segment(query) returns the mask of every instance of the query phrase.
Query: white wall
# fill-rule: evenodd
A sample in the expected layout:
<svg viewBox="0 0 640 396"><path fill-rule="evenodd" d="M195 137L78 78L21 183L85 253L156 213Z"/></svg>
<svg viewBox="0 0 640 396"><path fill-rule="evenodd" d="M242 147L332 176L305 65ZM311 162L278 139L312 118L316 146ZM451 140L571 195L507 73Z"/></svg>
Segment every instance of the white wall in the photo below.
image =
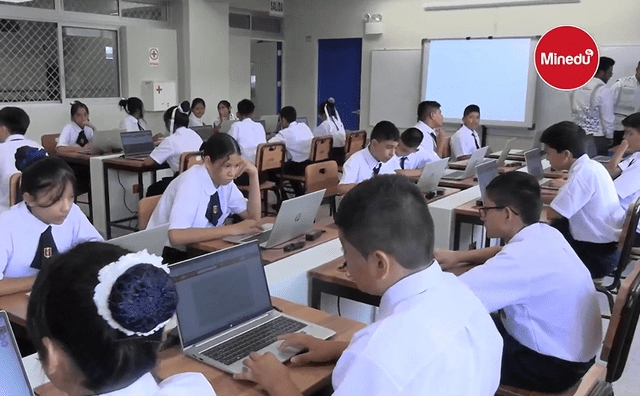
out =
<svg viewBox="0 0 640 396"><path fill-rule="evenodd" d="M229 38L229 52L230 74L229 82L230 82L228 99L232 106L232 111L235 113L237 104L241 99L250 98L251 90L250 85L251 65L251 40L249 32L239 31L231 34ZM234 31L240 29L233 29Z"/></svg>

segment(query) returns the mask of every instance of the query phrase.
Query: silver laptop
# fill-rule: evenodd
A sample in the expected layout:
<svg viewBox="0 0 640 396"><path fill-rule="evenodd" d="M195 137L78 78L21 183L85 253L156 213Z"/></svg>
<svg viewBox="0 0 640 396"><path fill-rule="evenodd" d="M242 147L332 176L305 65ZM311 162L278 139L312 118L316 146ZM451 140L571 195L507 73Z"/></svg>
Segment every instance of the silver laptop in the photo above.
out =
<svg viewBox="0 0 640 396"><path fill-rule="evenodd" d="M534 134L532 138L531 150L532 149L538 148L542 151L542 145L540 141L541 134L545 131L541 130L537 130ZM513 155L524 155L524 153L529 150L527 149L525 150L511 150L510 154Z"/></svg>
<svg viewBox="0 0 640 396"><path fill-rule="evenodd" d="M421 175L417 183L418 187L422 193L428 193L433 191L437 188L441 178L444 174L449 158L445 158L439 160L428 163L424 167Z"/></svg>
<svg viewBox="0 0 640 396"><path fill-rule="evenodd" d="M169 224L165 224L151 229L146 229L108 240L106 242L110 244L119 246L132 251L137 252L145 249L150 253L158 256L162 256L164 246L169 246L168 235Z"/></svg>
<svg viewBox="0 0 640 396"><path fill-rule="evenodd" d="M265 126L264 124L265 131L269 133L271 132L275 132L279 131L278 125L279 123L279 115L265 115L260 118L260 120L264 120L265 122Z"/></svg>
<svg viewBox="0 0 640 396"><path fill-rule="evenodd" d="M13 333L7 313L0 309L0 365L1 369L0 380L0 396L33 396L34 394L28 378L27 373L23 364L21 355Z"/></svg>
<svg viewBox="0 0 640 396"><path fill-rule="evenodd" d="M445 179L454 179L459 180L466 179L475 175L476 167L485 160L485 156L488 149L488 145L475 151L471 156L464 171L454 170L448 169L445 173L442 178Z"/></svg>
<svg viewBox="0 0 640 396"><path fill-rule="evenodd" d="M102 131L95 131L92 141L91 148L90 150L82 150L81 153L90 154L102 154L114 152L120 152L123 148L120 136L121 133L126 131L120 130L106 130Z"/></svg>
<svg viewBox="0 0 640 396"><path fill-rule="evenodd" d="M486 188L491 181L499 175L498 168L498 160L491 160L478 165L476 167L478 182L482 200L484 203L486 196Z"/></svg>
<svg viewBox="0 0 640 396"><path fill-rule="evenodd" d="M517 139L518 138L512 138L507 141L503 150L488 155L487 157L492 158L498 158L498 166L504 166L518 161L510 161L506 159L510 154L515 155L515 152L513 151L513 147ZM522 155L521 153L517 155Z"/></svg>
<svg viewBox="0 0 640 396"><path fill-rule="evenodd" d="M233 243L244 243L250 241L256 240L262 248L270 248L281 243L291 240L304 234L312 228L315 219L326 190L322 190L284 201L281 206L272 229L261 232L248 235L244 235L225 237L224 240Z"/></svg>
<svg viewBox="0 0 640 396"><path fill-rule="evenodd" d="M179 334L184 354L230 373L239 373L243 371L243 360L252 352L271 352L283 363L300 351L289 347L281 352L276 349L280 343L276 338L280 334L302 332L325 340L334 335L334 331L278 312L271 304L270 295L258 244L252 242L201 256L175 264L171 268L171 275L175 283L179 299L177 313Z"/></svg>
<svg viewBox="0 0 640 396"><path fill-rule="evenodd" d="M128 159L144 159L154 150L155 146L153 139L152 133L149 129L144 131L122 132L120 135L124 152L124 157Z"/></svg>
<svg viewBox="0 0 640 396"><path fill-rule="evenodd" d="M223 133L228 133L230 130L232 124L236 122L238 122L238 120L225 120L220 124L220 128L219 131Z"/></svg>
<svg viewBox="0 0 640 396"><path fill-rule="evenodd" d="M197 133L203 140L204 141L206 141L212 136L213 132L213 127L210 125L204 125L202 126L198 126L190 127L190 130L191 129Z"/></svg>
<svg viewBox="0 0 640 396"><path fill-rule="evenodd" d="M543 169L541 158L541 152L539 148L535 148L525 152L525 159L527 167L527 172L535 177L538 181L542 187L553 189L559 189L558 187L554 187L550 185L551 180L544 179L544 172L548 169Z"/></svg>

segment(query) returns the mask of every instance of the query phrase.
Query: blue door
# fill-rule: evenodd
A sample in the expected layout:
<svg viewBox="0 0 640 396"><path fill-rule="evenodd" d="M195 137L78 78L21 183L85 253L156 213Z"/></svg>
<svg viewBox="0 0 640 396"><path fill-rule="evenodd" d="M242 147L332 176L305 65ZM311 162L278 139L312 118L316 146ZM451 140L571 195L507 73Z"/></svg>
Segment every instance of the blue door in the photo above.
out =
<svg viewBox="0 0 640 396"><path fill-rule="evenodd" d="M359 130L359 120L361 79L362 43L362 38L351 38L347 39L319 39L318 70L318 105L330 97L336 99L336 106L346 130Z"/></svg>

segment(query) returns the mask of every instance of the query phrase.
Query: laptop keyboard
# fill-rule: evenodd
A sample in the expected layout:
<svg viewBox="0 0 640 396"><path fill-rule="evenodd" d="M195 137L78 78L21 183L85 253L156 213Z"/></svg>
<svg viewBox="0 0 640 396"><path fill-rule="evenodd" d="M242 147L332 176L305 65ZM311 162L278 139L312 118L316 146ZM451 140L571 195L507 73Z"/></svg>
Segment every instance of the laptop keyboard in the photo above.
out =
<svg viewBox="0 0 640 396"><path fill-rule="evenodd" d="M277 336L284 334L291 333L304 328L306 324L279 315L279 317L262 325L212 348L202 352L206 356L222 363L226 365L230 365L248 356L250 352L255 352L277 341Z"/></svg>

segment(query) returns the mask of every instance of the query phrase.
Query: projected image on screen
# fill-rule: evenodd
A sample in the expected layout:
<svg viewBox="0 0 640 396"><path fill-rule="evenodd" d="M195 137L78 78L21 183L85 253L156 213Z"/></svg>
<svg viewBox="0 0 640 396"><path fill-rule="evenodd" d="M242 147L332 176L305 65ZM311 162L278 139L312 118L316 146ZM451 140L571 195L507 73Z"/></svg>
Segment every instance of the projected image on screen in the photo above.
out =
<svg viewBox="0 0 640 396"><path fill-rule="evenodd" d="M471 103L477 104L481 109L481 119L483 124L490 124L495 121L499 124L511 124L526 123L528 111L532 114L533 104L533 95L528 92L535 89L535 78L531 78L532 58L532 41L529 37L508 39L435 40L429 42L428 47L423 49L427 68L423 80L423 100L437 100L442 106L442 112L447 122L459 122L463 115L464 108Z"/></svg>

